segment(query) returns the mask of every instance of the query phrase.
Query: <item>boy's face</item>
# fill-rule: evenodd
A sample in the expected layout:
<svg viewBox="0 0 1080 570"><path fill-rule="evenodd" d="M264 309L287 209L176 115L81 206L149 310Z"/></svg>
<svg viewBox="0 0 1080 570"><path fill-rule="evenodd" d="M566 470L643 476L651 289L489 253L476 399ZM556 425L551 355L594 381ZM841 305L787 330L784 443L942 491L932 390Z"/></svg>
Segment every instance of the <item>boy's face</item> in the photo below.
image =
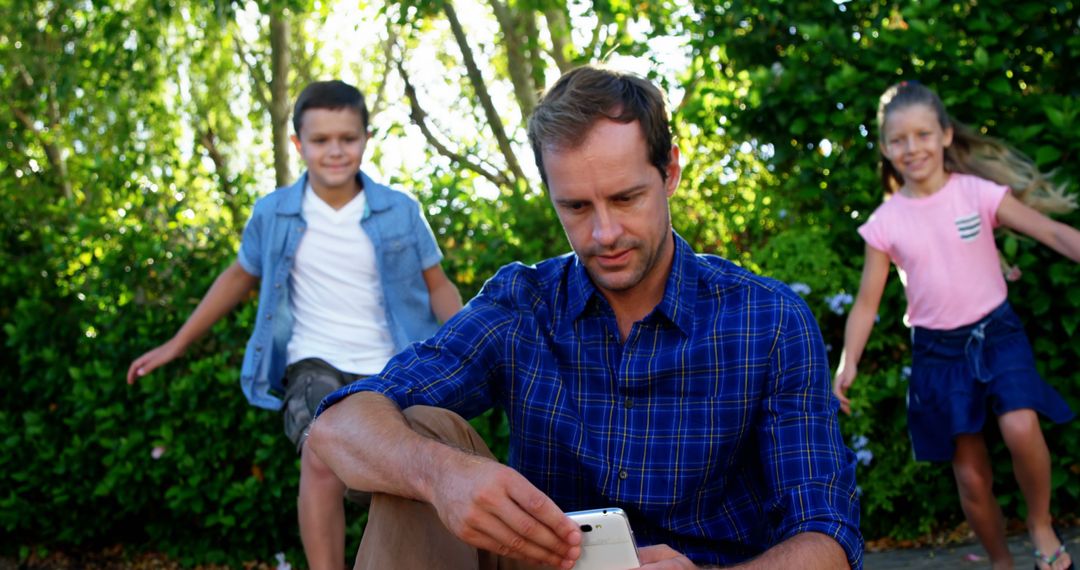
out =
<svg viewBox="0 0 1080 570"><path fill-rule="evenodd" d="M336 109L308 109L303 114L299 134L291 137L308 169L309 181L314 189L329 191L354 188L356 174L360 167L369 133L365 132L360 114L351 108Z"/></svg>

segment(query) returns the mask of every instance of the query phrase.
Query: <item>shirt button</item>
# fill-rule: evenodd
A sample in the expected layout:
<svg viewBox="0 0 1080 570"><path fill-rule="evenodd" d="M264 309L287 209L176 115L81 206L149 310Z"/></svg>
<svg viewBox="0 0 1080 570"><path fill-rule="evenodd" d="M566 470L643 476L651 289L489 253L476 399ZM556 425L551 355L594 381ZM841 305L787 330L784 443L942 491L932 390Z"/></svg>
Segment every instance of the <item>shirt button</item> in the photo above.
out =
<svg viewBox="0 0 1080 570"><path fill-rule="evenodd" d="M629 475L627 471L625 470L620 470L619 475L618 475L621 480L623 480L627 479Z"/></svg>
<svg viewBox="0 0 1080 570"><path fill-rule="evenodd" d="M256 352L261 352L263 348L262 345L257 345L256 348Z"/></svg>
<svg viewBox="0 0 1080 570"><path fill-rule="evenodd" d="M267 320L272 320L272 314L267 314L266 317Z"/></svg>
<svg viewBox="0 0 1080 570"><path fill-rule="evenodd" d="M276 283L275 285L275 289L280 289L281 287L281 283Z"/></svg>
<svg viewBox="0 0 1080 570"><path fill-rule="evenodd" d="M626 398L624 405L626 409L630 409L633 408L634 404L632 398Z"/></svg>

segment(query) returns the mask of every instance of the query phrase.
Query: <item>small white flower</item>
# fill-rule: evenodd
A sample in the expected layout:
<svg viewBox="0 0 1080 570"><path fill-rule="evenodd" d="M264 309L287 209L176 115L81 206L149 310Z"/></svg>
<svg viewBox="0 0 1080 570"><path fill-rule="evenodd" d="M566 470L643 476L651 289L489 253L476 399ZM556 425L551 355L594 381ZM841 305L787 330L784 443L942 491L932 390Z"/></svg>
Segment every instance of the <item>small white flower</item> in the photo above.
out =
<svg viewBox="0 0 1080 570"><path fill-rule="evenodd" d="M154 460L158 460L165 454L166 448L163 446L154 446L151 452L151 456Z"/></svg>
<svg viewBox="0 0 1080 570"><path fill-rule="evenodd" d="M908 380L911 376L912 370L910 366L904 366L901 371L901 375L904 380Z"/></svg>
<svg viewBox="0 0 1080 570"><path fill-rule="evenodd" d="M859 463L864 466L868 466L871 462L873 458L873 452L868 449L861 449L856 452L856 457Z"/></svg>
<svg viewBox="0 0 1080 570"><path fill-rule="evenodd" d="M853 438L851 446L856 451L864 449L868 444L868 438L864 435L858 435Z"/></svg>
<svg viewBox="0 0 1080 570"><path fill-rule="evenodd" d="M789 287L795 292L803 296L807 295L811 293L811 288L806 283L798 282L789 284Z"/></svg>
<svg viewBox="0 0 1080 570"><path fill-rule="evenodd" d="M278 563L275 570L291 570L291 565L286 561L286 557L283 552L275 553L275 558L277 559Z"/></svg>
<svg viewBox="0 0 1080 570"><path fill-rule="evenodd" d="M838 315L843 315L846 311L846 307L852 304L853 300L854 300L851 294L841 291L825 299L831 311Z"/></svg>

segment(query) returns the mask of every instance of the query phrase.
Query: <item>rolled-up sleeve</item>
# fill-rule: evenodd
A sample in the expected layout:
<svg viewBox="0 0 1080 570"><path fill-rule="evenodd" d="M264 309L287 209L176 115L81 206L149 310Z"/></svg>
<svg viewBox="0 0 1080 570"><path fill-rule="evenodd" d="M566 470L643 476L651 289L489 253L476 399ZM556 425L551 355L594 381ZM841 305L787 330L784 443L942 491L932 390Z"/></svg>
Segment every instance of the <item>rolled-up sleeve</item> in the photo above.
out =
<svg viewBox="0 0 1080 570"><path fill-rule="evenodd" d="M831 536L844 549L851 567L857 569L862 567L863 541L859 527L859 504L855 480L855 456L843 443L838 420L838 404L831 392L829 368L822 338L815 319L803 301L787 297L780 314L780 321L771 363L771 385L763 403L764 416L759 428L762 444L760 454L772 495L769 505L776 543L801 533L816 532Z"/></svg>
<svg viewBox="0 0 1080 570"><path fill-rule="evenodd" d="M417 236L416 245L420 259L422 269L428 269L440 263L443 257L435 236L426 218L423 214L421 205L417 202L410 211L411 224L413 228L413 235Z"/></svg>
<svg viewBox="0 0 1080 570"><path fill-rule="evenodd" d="M263 226L262 221L264 216L261 216L261 206L258 202L244 229L240 248L238 253L237 260L243 269L252 275L261 278L263 273L262 262Z"/></svg>

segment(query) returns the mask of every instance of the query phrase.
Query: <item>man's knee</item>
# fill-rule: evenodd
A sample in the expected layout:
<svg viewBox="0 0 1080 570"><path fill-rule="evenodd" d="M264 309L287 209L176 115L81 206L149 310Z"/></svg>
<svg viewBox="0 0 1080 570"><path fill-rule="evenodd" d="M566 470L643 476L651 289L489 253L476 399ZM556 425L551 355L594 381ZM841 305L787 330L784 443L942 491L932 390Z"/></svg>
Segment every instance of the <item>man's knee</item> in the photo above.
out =
<svg viewBox="0 0 1080 570"><path fill-rule="evenodd" d="M436 440L489 457L494 457L483 439L463 417L452 411L442 408L418 405L406 408L403 413L411 427L418 433Z"/></svg>

